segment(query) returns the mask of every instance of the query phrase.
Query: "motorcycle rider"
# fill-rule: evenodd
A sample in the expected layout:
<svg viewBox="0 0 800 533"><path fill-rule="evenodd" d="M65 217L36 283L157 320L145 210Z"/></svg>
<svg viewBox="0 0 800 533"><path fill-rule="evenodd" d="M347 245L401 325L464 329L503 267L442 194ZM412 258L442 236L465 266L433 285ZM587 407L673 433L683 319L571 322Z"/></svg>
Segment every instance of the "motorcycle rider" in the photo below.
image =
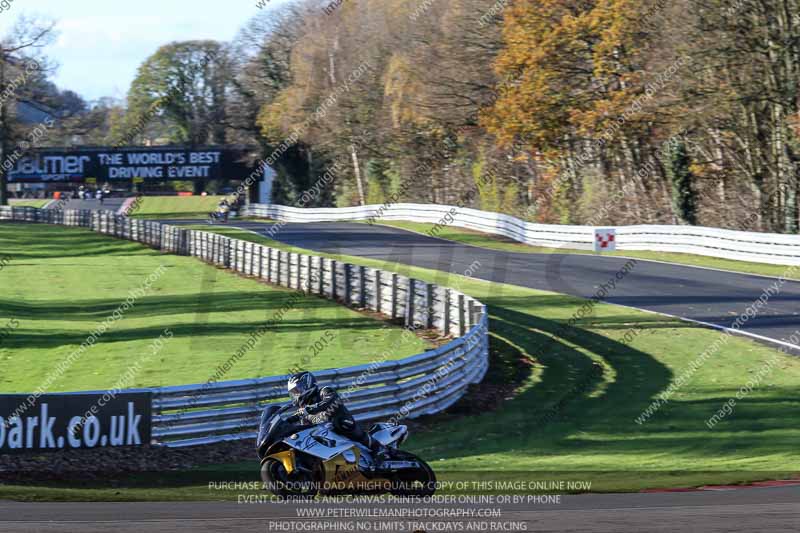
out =
<svg viewBox="0 0 800 533"><path fill-rule="evenodd" d="M337 392L331 387L319 387L313 375L309 372L303 371L290 376L287 387L290 397L295 406L299 407L297 414L304 423L312 425L332 422L335 432L352 440L361 443L370 449L379 462L388 457L387 449L359 426Z"/></svg>

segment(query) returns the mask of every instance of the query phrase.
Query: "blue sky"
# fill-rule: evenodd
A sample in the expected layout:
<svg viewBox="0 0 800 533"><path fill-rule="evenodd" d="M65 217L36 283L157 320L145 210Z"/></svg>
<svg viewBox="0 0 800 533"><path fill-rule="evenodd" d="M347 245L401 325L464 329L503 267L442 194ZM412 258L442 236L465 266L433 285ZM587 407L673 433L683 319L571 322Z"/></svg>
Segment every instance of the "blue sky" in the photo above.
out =
<svg viewBox="0 0 800 533"><path fill-rule="evenodd" d="M54 80L62 89L70 89L91 100L104 96L124 97L139 65L161 45L171 41L197 39L231 40L244 23L261 11L257 6L257 0L132 0L13 0L11 7L0 14L0 36L4 35L20 14L38 14L56 20L59 33L57 40L44 53L59 64ZM270 6L288 3L293 0L270 0Z"/></svg>

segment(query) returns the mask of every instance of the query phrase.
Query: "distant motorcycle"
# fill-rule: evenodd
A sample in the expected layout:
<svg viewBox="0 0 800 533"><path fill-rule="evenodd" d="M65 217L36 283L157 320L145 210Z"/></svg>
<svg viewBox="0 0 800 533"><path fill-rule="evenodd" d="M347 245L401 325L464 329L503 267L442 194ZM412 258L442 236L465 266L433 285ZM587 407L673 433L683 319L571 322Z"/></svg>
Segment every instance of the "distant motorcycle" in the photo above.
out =
<svg viewBox="0 0 800 533"><path fill-rule="evenodd" d="M387 492L399 496L429 496L435 493L436 479L434 472L426 462L412 454L398 449L408 436L408 426L383 423L374 424L369 431L370 435L387 447L387 457L379 462L369 448L335 433L332 424L303 425L300 418L291 406L273 406L265 413L258 437L257 450L261 463L261 476L266 487L277 496L313 497L319 494Z"/></svg>

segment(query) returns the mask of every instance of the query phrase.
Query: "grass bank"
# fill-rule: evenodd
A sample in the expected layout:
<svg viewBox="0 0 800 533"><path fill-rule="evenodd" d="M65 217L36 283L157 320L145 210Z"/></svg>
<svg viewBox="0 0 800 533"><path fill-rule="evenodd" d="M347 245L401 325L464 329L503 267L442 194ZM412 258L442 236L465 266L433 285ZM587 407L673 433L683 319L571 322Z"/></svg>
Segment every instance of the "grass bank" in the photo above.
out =
<svg viewBox="0 0 800 533"><path fill-rule="evenodd" d="M9 199L9 206L20 207L29 207L42 208L52 200L49 199Z"/></svg>
<svg viewBox="0 0 800 533"><path fill-rule="evenodd" d="M53 382L50 392L109 388L114 385L132 363L150 352L149 345L167 329L173 334L159 354L144 361L129 387L188 384L206 381L247 340L248 334L287 306L291 306L267 337L232 368L224 379L232 379L281 374L300 363L312 370L367 363L397 341L402 330L315 296L298 297L293 290L273 287L228 273L191 258L162 254L141 245L100 235L87 230L44 225L0 224L0 250L4 258L0 276L0 326L5 334L0 339L0 392L30 392L47 379L55 366L71 354L104 322L108 327L85 353ZM427 347L420 338L404 345L399 357L422 352ZM113 315L131 295L137 296L118 321ZM311 346L324 336L330 339L321 353L315 353Z"/></svg>
<svg viewBox="0 0 800 533"><path fill-rule="evenodd" d="M209 213L216 211L217 207L223 196L144 196L139 201L138 207L132 210L129 216L136 218L143 218L148 219L163 218L204 219L208 217Z"/></svg>

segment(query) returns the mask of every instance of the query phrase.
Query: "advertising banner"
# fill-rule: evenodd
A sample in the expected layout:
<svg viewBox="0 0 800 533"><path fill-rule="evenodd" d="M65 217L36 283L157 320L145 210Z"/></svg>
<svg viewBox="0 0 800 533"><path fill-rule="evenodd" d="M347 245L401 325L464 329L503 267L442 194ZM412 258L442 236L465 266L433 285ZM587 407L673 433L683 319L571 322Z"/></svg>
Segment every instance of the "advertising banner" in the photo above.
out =
<svg viewBox="0 0 800 533"><path fill-rule="evenodd" d="M146 392L140 393L123 393L113 394L100 392L89 394L55 394L36 397L27 395L0 395L0 454L27 452L41 452L49 450L104 447L139 446L151 443L151 394Z"/></svg>
<svg viewBox="0 0 800 533"><path fill-rule="evenodd" d="M8 174L9 182L77 182L92 178L105 182L125 180L160 181L230 179L245 179L252 170L242 161L243 153L237 150L208 148L204 149L160 148L117 149L110 148L63 150L40 149L32 151L18 160Z"/></svg>

